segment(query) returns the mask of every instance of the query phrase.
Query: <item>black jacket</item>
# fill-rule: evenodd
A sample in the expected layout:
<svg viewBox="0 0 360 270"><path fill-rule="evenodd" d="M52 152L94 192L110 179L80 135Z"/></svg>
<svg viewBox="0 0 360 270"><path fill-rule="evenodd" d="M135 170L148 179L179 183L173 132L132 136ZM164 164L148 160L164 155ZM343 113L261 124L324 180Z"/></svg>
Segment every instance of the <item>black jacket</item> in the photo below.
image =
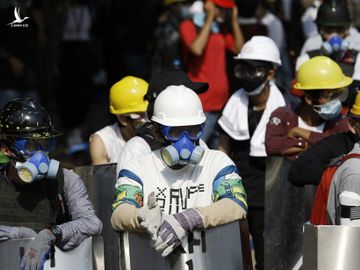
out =
<svg viewBox="0 0 360 270"><path fill-rule="evenodd" d="M327 167L331 160L340 156L346 154L352 150L354 145L357 140L354 135L350 131L345 133L339 133L328 137L322 140L318 143L313 146L307 151L301 154L296 161L293 162L291 166L288 174L288 178L291 183L297 186L312 185L316 185L320 182L323 171Z"/></svg>

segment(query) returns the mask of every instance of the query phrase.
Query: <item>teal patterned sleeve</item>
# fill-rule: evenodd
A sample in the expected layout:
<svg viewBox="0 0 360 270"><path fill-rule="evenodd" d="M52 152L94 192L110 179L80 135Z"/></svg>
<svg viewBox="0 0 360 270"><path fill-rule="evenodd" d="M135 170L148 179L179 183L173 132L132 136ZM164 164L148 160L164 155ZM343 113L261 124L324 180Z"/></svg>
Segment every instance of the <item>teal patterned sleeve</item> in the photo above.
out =
<svg viewBox="0 0 360 270"><path fill-rule="evenodd" d="M119 174L119 178L118 182L115 187L115 200L111 207L113 211L121 204L126 203L131 204L138 208L143 207L143 194L142 183L140 179L133 173L127 170L122 170Z"/></svg>
<svg viewBox="0 0 360 270"><path fill-rule="evenodd" d="M221 170L217 175L213 183L213 201L215 202L225 198L231 199L238 204L247 211L247 199L245 191L242 182L242 180L237 171L236 166L230 165Z"/></svg>

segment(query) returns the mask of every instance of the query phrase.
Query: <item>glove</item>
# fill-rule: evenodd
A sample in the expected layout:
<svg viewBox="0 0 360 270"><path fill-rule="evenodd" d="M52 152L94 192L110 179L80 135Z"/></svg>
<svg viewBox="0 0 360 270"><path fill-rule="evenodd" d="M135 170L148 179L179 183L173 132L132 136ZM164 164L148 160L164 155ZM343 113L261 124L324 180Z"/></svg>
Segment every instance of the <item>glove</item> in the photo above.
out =
<svg viewBox="0 0 360 270"><path fill-rule="evenodd" d="M154 248L159 252L161 252L163 257L164 257L171 253L176 247L180 245L183 239L187 236L188 232L191 232L196 229L200 230L204 229L204 223L202 218L199 212L195 208L191 208L182 212L172 215L165 216L161 224L158 232L158 236L155 243Z"/></svg>
<svg viewBox="0 0 360 270"><path fill-rule="evenodd" d="M23 227L18 227L4 226L0 226L0 241L12 239L31 238L35 237L37 234L36 232L29 228Z"/></svg>
<svg viewBox="0 0 360 270"><path fill-rule="evenodd" d="M55 237L53 233L48 229L44 229L37 234L34 240L30 243L20 264L20 270L42 270L48 254L50 250L50 245L55 241Z"/></svg>
<svg viewBox="0 0 360 270"><path fill-rule="evenodd" d="M156 240L158 230L160 226L161 222L162 215L160 207L157 205L154 192L151 192L148 197L148 200L147 205L144 206L138 210L138 219L140 223L141 228L143 228L149 235L152 241Z"/></svg>

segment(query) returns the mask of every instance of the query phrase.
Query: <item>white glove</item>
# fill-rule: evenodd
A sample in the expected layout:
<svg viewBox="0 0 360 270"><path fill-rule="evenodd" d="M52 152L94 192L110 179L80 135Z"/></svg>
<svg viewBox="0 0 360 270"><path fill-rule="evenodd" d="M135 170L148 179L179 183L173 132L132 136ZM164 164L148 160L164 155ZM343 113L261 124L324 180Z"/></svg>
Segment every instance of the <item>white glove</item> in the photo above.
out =
<svg viewBox="0 0 360 270"><path fill-rule="evenodd" d="M141 228L143 228L149 235L151 239L151 240L155 241L156 239L158 230L162 221L162 215L160 207L157 205L154 192L151 192L148 197L148 199L147 204L138 210L138 219L140 223Z"/></svg>

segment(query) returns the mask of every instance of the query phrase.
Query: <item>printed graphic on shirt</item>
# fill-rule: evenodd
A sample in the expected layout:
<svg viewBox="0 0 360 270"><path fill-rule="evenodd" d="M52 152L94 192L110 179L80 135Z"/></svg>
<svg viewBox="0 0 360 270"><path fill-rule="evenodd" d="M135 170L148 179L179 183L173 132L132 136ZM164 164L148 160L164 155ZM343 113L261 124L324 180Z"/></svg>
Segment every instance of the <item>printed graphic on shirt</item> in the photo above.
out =
<svg viewBox="0 0 360 270"><path fill-rule="evenodd" d="M270 123L274 125L276 125L276 126L281 124L281 119L277 117L273 117L270 119Z"/></svg>
<svg viewBox="0 0 360 270"><path fill-rule="evenodd" d="M205 188L204 184L198 184L200 185L195 185L179 188L157 187L156 190L156 199L158 204L163 211L165 211L167 205L169 210L167 214L177 213L189 208L188 205L189 201L197 194L205 192Z"/></svg>
<svg viewBox="0 0 360 270"><path fill-rule="evenodd" d="M215 202L219 200L224 198L228 198L231 199L237 203L246 210L247 208L247 203L246 194L241 179L237 173L233 173L223 176L215 181L214 185L213 196L213 201Z"/></svg>
<svg viewBox="0 0 360 270"><path fill-rule="evenodd" d="M138 208L143 206L143 193L142 189L136 186L124 184L125 185L120 185L116 187L116 191L115 196L116 196L115 201L112 205L112 207L113 211L114 211L116 207L123 203L127 203L135 205Z"/></svg>

